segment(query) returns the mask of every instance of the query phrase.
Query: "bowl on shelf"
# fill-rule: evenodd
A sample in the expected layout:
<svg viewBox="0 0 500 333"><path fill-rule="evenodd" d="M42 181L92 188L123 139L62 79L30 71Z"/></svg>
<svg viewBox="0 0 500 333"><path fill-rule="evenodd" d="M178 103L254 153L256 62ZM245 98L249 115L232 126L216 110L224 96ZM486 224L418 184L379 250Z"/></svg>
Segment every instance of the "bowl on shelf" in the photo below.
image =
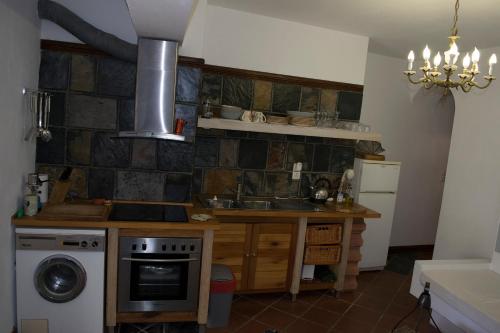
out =
<svg viewBox="0 0 500 333"><path fill-rule="evenodd" d="M313 118L315 114L316 113L310 112L292 111L287 111L287 115L291 117L296 117L309 118Z"/></svg>
<svg viewBox="0 0 500 333"><path fill-rule="evenodd" d="M242 108L234 106L225 105L221 105L220 113L220 117L224 119L239 120L243 112Z"/></svg>
<svg viewBox="0 0 500 333"><path fill-rule="evenodd" d="M272 124L281 124L285 125L288 124L288 120L286 116L279 116L271 115L267 115L267 123Z"/></svg>
<svg viewBox="0 0 500 333"><path fill-rule="evenodd" d="M289 116L288 119L289 124L291 125L303 127L312 127L316 125L316 122L314 118L312 117L297 117Z"/></svg>

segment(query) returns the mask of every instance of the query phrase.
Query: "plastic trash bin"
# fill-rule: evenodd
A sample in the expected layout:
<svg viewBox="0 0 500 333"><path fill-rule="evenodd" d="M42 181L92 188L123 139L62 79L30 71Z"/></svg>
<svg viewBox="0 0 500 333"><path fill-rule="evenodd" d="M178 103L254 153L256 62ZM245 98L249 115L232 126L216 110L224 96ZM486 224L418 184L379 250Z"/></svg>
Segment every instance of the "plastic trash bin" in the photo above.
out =
<svg viewBox="0 0 500 333"><path fill-rule="evenodd" d="M234 291L236 287L236 281L232 272L228 266L217 264L213 264L211 274L211 283L209 304L207 326L208 328L226 327L229 322Z"/></svg>

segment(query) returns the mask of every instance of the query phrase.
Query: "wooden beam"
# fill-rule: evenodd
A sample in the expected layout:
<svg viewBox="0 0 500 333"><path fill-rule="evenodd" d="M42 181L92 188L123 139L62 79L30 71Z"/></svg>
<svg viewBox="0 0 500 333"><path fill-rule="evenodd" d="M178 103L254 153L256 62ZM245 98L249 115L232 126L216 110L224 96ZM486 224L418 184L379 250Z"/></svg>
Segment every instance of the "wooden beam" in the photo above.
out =
<svg viewBox="0 0 500 333"><path fill-rule="evenodd" d="M118 266L118 254L119 234L119 230L116 228L109 228L107 234L107 262L106 285L106 327L112 327L116 326L117 300L117 288Z"/></svg>
<svg viewBox="0 0 500 333"><path fill-rule="evenodd" d="M206 325L208 318L208 311L210 288L211 276L212 254L214 234L214 230L205 230L203 238L203 245L201 266L200 279L199 295L198 312L197 320L199 325Z"/></svg>
<svg viewBox="0 0 500 333"><path fill-rule="evenodd" d="M300 217L299 219L297 233L296 250L293 271L292 279L290 288L290 292L295 300L297 294L299 293L301 276L302 271L302 267L304 252L305 242L307 227L307 217Z"/></svg>

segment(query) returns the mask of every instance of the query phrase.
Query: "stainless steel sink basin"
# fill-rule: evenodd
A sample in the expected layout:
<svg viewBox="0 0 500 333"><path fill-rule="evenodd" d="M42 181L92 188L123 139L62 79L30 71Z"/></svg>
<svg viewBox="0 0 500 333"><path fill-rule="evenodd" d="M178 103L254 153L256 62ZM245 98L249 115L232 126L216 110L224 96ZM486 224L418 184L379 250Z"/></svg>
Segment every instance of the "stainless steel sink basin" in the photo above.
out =
<svg viewBox="0 0 500 333"><path fill-rule="evenodd" d="M246 209L262 210L266 210L275 209L274 204L272 201L260 200L244 200L243 202L242 200L242 204L241 208Z"/></svg>
<svg viewBox="0 0 500 333"><path fill-rule="evenodd" d="M205 199L199 198L205 208L227 209L236 209L259 210L283 210L306 211L322 211L321 206L312 203L306 200L300 199L275 199L244 197L240 202L226 197L219 197L217 200L204 198Z"/></svg>

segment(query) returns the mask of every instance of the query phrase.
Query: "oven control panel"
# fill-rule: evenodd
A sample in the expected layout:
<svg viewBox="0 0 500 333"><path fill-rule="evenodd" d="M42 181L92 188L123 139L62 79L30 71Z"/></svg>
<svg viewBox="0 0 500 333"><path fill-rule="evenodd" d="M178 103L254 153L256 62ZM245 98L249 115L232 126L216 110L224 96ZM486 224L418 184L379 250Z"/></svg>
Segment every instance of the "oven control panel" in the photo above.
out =
<svg viewBox="0 0 500 333"><path fill-rule="evenodd" d="M161 238L151 237L147 238L127 237L120 237L120 250L130 253L153 253L186 254L196 254L201 253L202 247L202 238L189 238L173 237Z"/></svg>

